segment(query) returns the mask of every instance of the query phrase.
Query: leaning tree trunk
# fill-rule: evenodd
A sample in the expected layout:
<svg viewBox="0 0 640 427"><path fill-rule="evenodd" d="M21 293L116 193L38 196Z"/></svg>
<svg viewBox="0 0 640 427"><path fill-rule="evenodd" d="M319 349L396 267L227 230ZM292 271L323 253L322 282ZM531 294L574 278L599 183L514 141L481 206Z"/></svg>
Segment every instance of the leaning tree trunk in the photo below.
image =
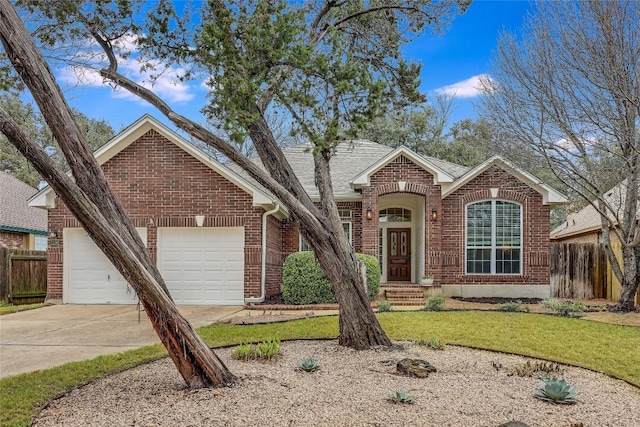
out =
<svg viewBox="0 0 640 427"><path fill-rule="evenodd" d="M321 197L321 208L327 219L327 224L330 231L330 239L318 243L315 252L319 263L327 275L332 287L333 292L339 305L339 343L356 349L366 349L379 345L390 346L391 342L380 325L372 309L361 272L362 264L355 258L355 252L349 243L343 230L334 196L330 175L330 151L326 149L317 154L315 161L315 181Z"/></svg>
<svg viewBox="0 0 640 427"><path fill-rule="evenodd" d="M65 155L76 181L57 170L49 157L36 143L31 140L4 110L0 109L0 129L48 182L59 197L76 217L94 241L135 290L155 330L186 383L191 387L218 386L231 383L234 378L225 365L195 332L189 323L178 311L166 290L166 286L126 213L109 187L103 174L78 127L47 65L9 1L0 0L0 35L6 54L32 94Z"/></svg>

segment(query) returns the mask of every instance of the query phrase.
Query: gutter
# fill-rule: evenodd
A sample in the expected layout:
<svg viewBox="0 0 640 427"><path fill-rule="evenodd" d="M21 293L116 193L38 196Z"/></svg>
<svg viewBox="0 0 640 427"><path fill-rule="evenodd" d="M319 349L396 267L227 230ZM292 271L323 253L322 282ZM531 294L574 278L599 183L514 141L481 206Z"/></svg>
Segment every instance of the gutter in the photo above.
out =
<svg viewBox="0 0 640 427"><path fill-rule="evenodd" d="M259 297L251 297L245 298L245 304L256 303L260 303L264 302L266 295L266 271L267 241L267 217L279 211L281 206L276 202L274 209L265 212L262 216L262 234L261 279L261 292Z"/></svg>

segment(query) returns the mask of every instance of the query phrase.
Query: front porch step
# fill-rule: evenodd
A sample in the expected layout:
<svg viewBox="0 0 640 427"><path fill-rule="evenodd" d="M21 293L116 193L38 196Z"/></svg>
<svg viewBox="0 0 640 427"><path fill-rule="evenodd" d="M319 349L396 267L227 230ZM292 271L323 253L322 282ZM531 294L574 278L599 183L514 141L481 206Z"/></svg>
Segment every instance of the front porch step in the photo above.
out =
<svg viewBox="0 0 640 427"><path fill-rule="evenodd" d="M382 286L385 299L392 305L398 305L402 306L415 305L424 306L426 303L424 293L424 289L422 286L413 284L386 284Z"/></svg>

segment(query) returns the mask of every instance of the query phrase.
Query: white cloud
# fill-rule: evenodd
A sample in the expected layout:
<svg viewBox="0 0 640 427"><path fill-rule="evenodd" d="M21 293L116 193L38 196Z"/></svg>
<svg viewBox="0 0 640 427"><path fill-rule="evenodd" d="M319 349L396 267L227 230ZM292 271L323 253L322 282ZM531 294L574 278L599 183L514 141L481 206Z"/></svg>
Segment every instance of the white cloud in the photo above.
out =
<svg viewBox="0 0 640 427"><path fill-rule="evenodd" d="M472 98L479 95L481 86L480 80L486 78L491 80L491 77L487 74L480 74L482 75L477 75L450 85L444 86L435 90L436 93L450 95L456 98Z"/></svg>
<svg viewBox="0 0 640 427"><path fill-rule="evenodd" d="M116 42L116 46L132 53L131 57L126 58L118 57L118 70L125 76L144 87L153 91L167 102L186 103L190 101L196 96L195 92L198 88L184 82L180 82L177 76L184 75L186 70L180 67L170 67L165 70L165 65L159 62L155 64L157 70L164 70L161 74L152 79L153 75L158 73L152 70L140 71L141 64L137 59L135 42L137 35L126 35ZM87 68L75 66L68 66L59 70L58 74L61 81L73 85L80 85L98 87L112 86L99 75L98 68L107 62L105 55L93 56L87 52L86 61L91 68ZM121 88L117 88L113 93L114 98L126 99L146 104L142 99ZM89 52L94 43L87 41L87 51Z"/></svg>

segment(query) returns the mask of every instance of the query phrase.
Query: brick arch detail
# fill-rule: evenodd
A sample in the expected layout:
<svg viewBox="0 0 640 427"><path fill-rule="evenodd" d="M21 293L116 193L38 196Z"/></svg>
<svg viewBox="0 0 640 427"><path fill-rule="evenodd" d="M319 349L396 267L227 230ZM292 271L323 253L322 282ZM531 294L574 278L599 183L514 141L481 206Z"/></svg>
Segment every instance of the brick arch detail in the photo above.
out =
<svg viewBox="0 0 640 427"><path fill-rule="evenodd" d="M510 190L499 189L496 199L519 202L523 205L527 203L528 197L522 193ZM492 199L490 189L484 189L472 193L466 194L462 199L463 206L468 204L479 200L483 200Z"/></svg>
<svg viewBox="0 0 640 427"><path fill-rule="evenodd" d="M404 190L401 190L399 185L396 181L395 183L383 184L376 187L375 192L375 196L378 197L388 194L395 193L410 193L425 196L427 196L430 187L426 185L418 183L412 182L406 182Z"/></svg>

